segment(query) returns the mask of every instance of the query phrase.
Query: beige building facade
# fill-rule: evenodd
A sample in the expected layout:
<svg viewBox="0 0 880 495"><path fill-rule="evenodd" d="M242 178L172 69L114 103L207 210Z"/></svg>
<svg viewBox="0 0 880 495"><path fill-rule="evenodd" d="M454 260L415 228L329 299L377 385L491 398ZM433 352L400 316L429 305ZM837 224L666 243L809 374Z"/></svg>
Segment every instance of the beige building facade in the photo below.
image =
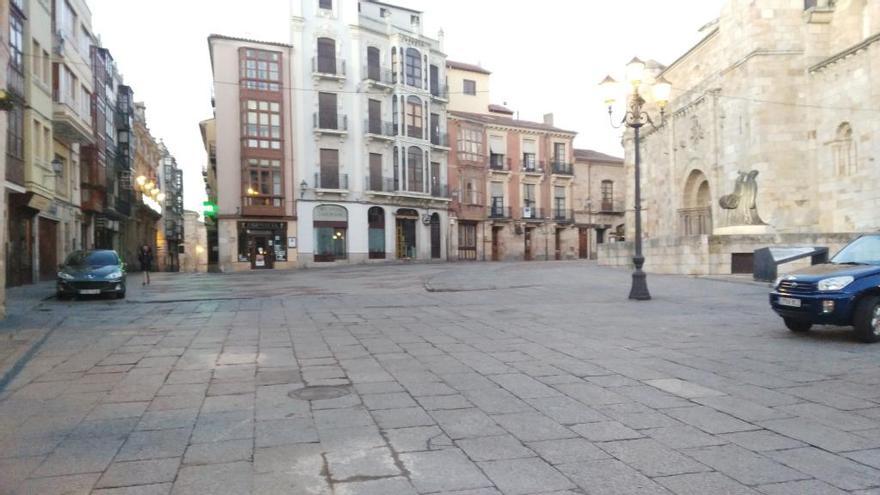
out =
<svg viewBox="0 0 880 495"><path fill-rule="evenodd" d="M753 250L773 245L821 245L835 249L859 233L876 231L880 226L874 207L880 200L880 169L875 165L880 153L880 122L875 111L880 96L880 0L801 1L797 0L728 0L718 20L703 28L705 37L670 66L653 71L671 82L674 89L663 126L643 132L643 194L646 271L695 274L750 273ZM600 262L613 265L629 265L632 247L630 242L600 247ZM624 136L628 190L632 192L633 158L632 134ZM632 238L632 221L627 221L626 239Z"/></svg>

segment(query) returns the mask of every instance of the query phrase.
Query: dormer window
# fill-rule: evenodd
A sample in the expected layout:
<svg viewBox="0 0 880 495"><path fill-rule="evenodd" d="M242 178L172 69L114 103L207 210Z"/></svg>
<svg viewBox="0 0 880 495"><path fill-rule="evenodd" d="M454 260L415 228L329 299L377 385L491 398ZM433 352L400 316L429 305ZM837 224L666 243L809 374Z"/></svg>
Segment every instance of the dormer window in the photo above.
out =
<svg viewBox="0 0 880 495"><path fill-rule="evenodd" d="M390 13L388 9L384 8L380 8L380 16L381 18L385 18L390 16Z"/></svg>
<svg viewBox="0 0 880 495"><path fill-rule="evenodd" d="M322 9L328 10L332 10L333 6L332 5L332 0L319 0L319 7Z"/></svg>
<svg viewBox="0 0 880 495"><path fill-rule="evenodd" d="M411 15L411 23L413 26L417 26L420 24L420 20L418 15Z"/></svg>

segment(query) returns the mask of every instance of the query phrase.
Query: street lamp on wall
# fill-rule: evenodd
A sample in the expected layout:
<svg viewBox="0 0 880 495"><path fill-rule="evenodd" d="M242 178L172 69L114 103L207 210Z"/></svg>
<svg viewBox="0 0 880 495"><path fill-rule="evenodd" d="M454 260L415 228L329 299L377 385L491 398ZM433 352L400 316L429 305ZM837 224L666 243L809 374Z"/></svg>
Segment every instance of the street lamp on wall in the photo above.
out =
<svg viewBox="0 0 880 495"><path fill-rule="evenodd" d="M665 109L671 93L671 84L661 76L647 85L646 64L635 56L626 66L626 81L630 86L627 96L627 111L617 125L613 115L613 106L623 88L609 75L604 79L600 85L611 123L614 128L625 126L634 130L635 207L635 250L633 261L635 267L632 277L632 283L629 298L633 300L650 300L651 296L647 286L646 275L643 269L645 260L642 250L641 188L640 153L640 130L646 123L655 129L665 124ZM653 101L660 108L660 124L656 125L644 107L647 102L642 95L642 91L650 91Z"/></svg>

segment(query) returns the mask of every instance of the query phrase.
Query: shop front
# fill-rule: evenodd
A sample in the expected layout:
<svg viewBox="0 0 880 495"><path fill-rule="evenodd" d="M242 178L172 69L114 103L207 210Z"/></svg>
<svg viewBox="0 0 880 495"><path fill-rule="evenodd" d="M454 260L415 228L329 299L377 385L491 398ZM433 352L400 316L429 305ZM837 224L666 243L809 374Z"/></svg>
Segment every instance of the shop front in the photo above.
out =
<svg viewBox="0 0 880 495"><path fill-rule="evenodd" d="M323 205L315 207L313 214L313 223L315 244L314 261L325 263L348 259L347 241L348 233L348 211L344 207L336 205Z"/></svg>
<svg viewBox="0 0 880 495"><path fill-rule="evenodd" d="M244 221L238 223L239 262L250 263L251 269L273 269L277 263L283 263L287 261L287 224L283 222L250 222Z"/></svg>

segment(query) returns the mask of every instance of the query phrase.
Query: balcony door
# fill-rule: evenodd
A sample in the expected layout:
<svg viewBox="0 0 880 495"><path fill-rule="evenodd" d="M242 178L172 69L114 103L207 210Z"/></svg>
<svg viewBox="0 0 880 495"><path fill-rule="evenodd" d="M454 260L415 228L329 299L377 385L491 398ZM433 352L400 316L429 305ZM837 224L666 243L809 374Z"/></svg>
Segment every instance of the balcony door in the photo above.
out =
<svg viewBox="0 0 880 495"><path fill-rule="evenodd" d="M381 81L381 73L380 52L378 48L374 47L368 47L367 52L367 78L374 81Z"/></svg>
<svg viewBox="0 0 880 495"><path fill-rule="evenodd" d="M429 69L430 86L432 95L438 96L440 95L439 80L439 68L435 65L431 65Z"/></svg>
<svg viewBox="0 0 880 495"><path fill-rule="evenodd" d="M319 187L323 189L340 189L339 172L339 151L334 149L320 149L320 174Z"/></svg>
<svg viewBox="0 0 880 495"><path fill-rule="evenodd" d="M371 191L383 191L383 185L382 156L381 154L371 153L369 156L369 186Z"/></svg>
<svg viewBox="0 0 880 495"><path fill-rule="evenodd" d="M321 129L338 129L337 100L337 95L334 93L319 93L319 125Z"/></svg>
<svg viewBox="0 0 880 495"><path fill-rule="evenodd" d="M335 40L328 38L319 38L317 41L318 63L318 72L326 74L336 74L336 59Z"/></svg>
<svg viewBox="0 0 880 495"><path fill-rule="evenodd" d="M379 135L383 134L382 130L381 109L381 101L379 100L370 99L368 102L368 121L369 133Z"/></svg>
<svg viewBox="0 0 880 495"><path fill-rule="evenodd" d="M431 191L432 195L437 196L442 196L441 186L440 167L440 163L436 162L431 162Z"/></svg>

